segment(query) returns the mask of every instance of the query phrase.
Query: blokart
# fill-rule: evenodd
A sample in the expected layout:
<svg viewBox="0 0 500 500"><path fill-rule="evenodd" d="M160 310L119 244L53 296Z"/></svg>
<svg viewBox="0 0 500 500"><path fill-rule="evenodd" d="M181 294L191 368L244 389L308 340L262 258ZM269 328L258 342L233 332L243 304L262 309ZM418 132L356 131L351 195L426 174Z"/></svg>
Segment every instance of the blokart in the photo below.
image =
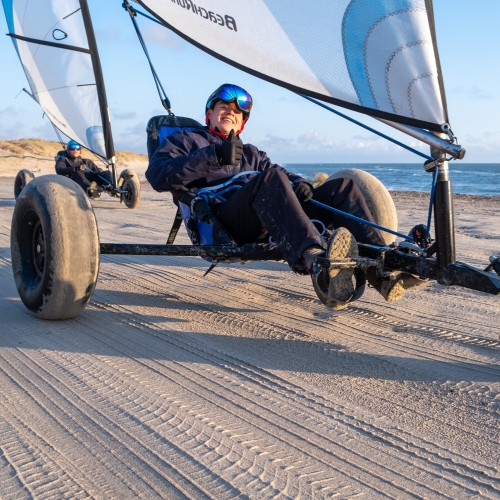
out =
<svg viewBox="0 0 500 500"><path fill-rule="evenodd" d="M96 285L100 254L129 255L198 256L210 262L209 271L220 262L253 261L279 261L284 259L273 243L237 246L209 209L210 197L222 197L229 189L238 188L235 179L210 189L202 189L195 193L185 192L176 193L179 207L166 245L100 243L96 219L88 197L75 183L61 176L47 175L31 181L21 193L15 206L11 234L12 267L18 292L26 307L42 319L66 319L76 316L90 301ZM381 247L359 244L359 257L355 259L334 261L318 257L315 266L315 274L327 273L329 268L354 268L355 290L353 296L340 300L333 299L327 304L335 309L343 308L361 297L365 289L367 272L371 268L381 277L394 270L404 271L449 286L460 286L492 294L500 293L500 258L494 257L485 269L481 270L455 260L453 217L450 181L446 179L447 167L444 161L436 161L437 180L433 205L436 234L432 239L425 224L416 225L407 235L397 232L397 215L390 195L382 184L370 174L354 169L333 174L338 177L351 177L358 182L377 222L386 235L387 246ZM153 152L160 136L185 128L195 128L196 121L168 115L153 118L148 125L148 150ZM192 245L174 245L175 236L183 222L190 237ZM323 290L316 290L320 298L324 297ZM404 239L399 242L394 241L396 236ZM327 239L330 233L325 229L324 235ZM369 223L360 219L359 224Z"/></svg>
<svg viewBox="0 0 500 500"><path fill-rule="evenodd" d="M90 199L96 200L100 199L101 195L105 193L114 198L119 198L121 203L124 203L126 207L132 209L137 207L140 201L140 182L138 176L133 170L127 168L122 171L116 180L116 172L112 171L112 178L115 182L109 180L101 176L99 176L102 181L102 185L97 185L92 192L87 193ZM32 181L35 177L34 173L27 169L22 169L17 173L14 183L14 196L16 200L28 183ZM66 154L64 150L57 154L60 155ZM57 156L54 161L57 161Z"/></svg>
<svg viewBox="0 0 500 500"><path fill-rule="evenodd" d="M353 0L345 11L342 26L343 44L323 57L343 54L348 91L334 95L307 80L314 68L324 78L323 66L315 64L321 58L308 53L308 47L330 51L328 43L303 44L305 39L294 31L308 25L302 17L312 13L317 19L336 7L323 5L321 12L304 11L302 3L287 5L287 16L297 15L296 22L290 23L285 19L281 30L274 30L273 47L267 47L265 68L255 69L253 44L266 39L269 13L264 4L275 5L269 0L247 7L256 9L254 18L261 20L245 33L245 47L226 42L246 28L232 16L219 14L217 2L205 0L205 6L212 3L214 11L194 5L191 1L154 2L137 1L155 17L145 16L169 28L203 50L246 71L296 92L310 101L350 120L356 121L323 104L328 102L370 115L431 146L431 155L426 155L393 139L387 138L425 158L424 168L432 177L428 220L403 233L397 231L397 216L390 195L380 182L365 172L353 170L333 174L353 177L360 186L375 219L373 223L342 213L358 223L375 225L386 234L386 246L358 244L359 256L352 259L317 258L314 267L317 296L335 310L345 307L362 296L369 272L381 278L394 271L402 271L447 286L459 286L491 294L500 293L500 257L494 255L482 270L456 261L451 182L449 178L449 160L463 159L465 152L448 125L442 82L431 70L439 67L433 32L432 3L428 0L417 9L398 9L390 2ZM14 210L11 234L12 265L17 288L24 305L41 319L64 319L74 317L88 304L96 287L100 254L128 255L197 256L209 261L208 273L219 262L283 260L279 250L272 242L237 246L210 210L210 202L238 186L236 177L220 185L198 191L173 193L179 206L166 245L100 242L96 219L88 197L75 183L61 176L47 175L24 183ZM96 97L103 118L100 127L91 130L87 142L93 145L92 130L104 141L105 158L110 159L110 130L102 98L104 89L86 0L78 0L79 8L72 12L55 14L48 24L56 41L36 39L24 33L8 14L8 24L22 60L35 60L29 45L36 45L36 57L49 60L50 50L56 56L66 50L88 55L88 67L94 70L97 90ZM175 116L152 65L135 19L139 12L125 0L124 6L130 16L149 61L167 115L153 117L148 124L148 154L154 152L162 139L179 130L195 128L201 125L190 119ZM353 268L353 293L348 297L324 297L328 270ZM74 16L82 16L89 47L76 47L58 41L71 30L65 27ZM175 237L183 222L191 239L192 245L175 245ZM306 63L288 68L296 59L280 56L292 47L291 42L297 43L296 60L300 57ZM388 52L393 67L377 66L379 53ZM37 96L51 120L56 113L39 92ZM302 81L292 84L283 79L290 73L301 74ZM359 40L373 35L375 42L366 38L365 53L359 51ZM416 33L424 40L413 42L408 38ZM372 54L373 63L362 65L368 54ZM431 104L415 107L426 96ZM326 239L330 236L327 228L319 228ZM32 5L35 13L41 6L44 1ZM360 123L360 125L384 137L388 137ZM430 231L432 218L434 222L434 236ZM313 30L310 37L322 34Z"/></svg>

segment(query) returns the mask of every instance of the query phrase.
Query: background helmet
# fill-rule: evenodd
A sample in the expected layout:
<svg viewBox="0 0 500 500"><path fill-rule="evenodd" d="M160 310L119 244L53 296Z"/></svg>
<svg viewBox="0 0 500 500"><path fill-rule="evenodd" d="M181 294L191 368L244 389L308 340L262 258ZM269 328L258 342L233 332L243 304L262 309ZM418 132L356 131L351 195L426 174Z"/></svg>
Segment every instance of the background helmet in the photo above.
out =
<svg viewBox="0 0 500 500"><path fill-rule="evenodd" d="M77 150L81 149L81 148L80 144L73 140L71 140L67 143L66 148L68 150Z"/></svg>
<svg viewBox="0 0 500 500"><path fill-rule="evenodd" d="M208 109L213 109L216 103L221 100L228 103L233 102L235 103L238 109L244 113L246 119L248 119L253 103L252 98L249 93L239 86L231 84L223 84L212 93L208 99L206 104L205 115L208 111Z"/></svg>

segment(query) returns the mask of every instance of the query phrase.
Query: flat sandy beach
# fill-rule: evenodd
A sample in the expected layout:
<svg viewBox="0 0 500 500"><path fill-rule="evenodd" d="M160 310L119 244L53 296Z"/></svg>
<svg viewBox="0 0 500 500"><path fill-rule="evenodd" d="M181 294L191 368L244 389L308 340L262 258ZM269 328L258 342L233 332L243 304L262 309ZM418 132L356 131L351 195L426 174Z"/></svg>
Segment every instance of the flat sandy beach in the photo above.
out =
<svg viewBox="0 0 500 500"><path fill-rule="evenodd" d="M209 498L213 499L378 498L500 498L500 354L499 297L433 283L408 294L398 303L387 303L371 288L349 308L335 313L318 302L308 277L295 276L284 263L254 263L217 266L206 278L201 277L209 265L199 258L102 256L97 289L88 307L75 319L57 322L37 320L22 304L15 289L10 262L10 225L14 205L13 184L17 164L0 179L0 499ZM175 212L169 195L156 193L143 181L141 203L135 211L106 196L93 203L102 242L164 243ZM459 260L484 269L490 255L500 254L500 197L455 196L457 255ZM426 220L428 194L393 192L402 232ZM39 161L37 175L53 172L53 163ZM134 163L141 178L146 165ZM188 243L183 229L177 242Z"/></svg>

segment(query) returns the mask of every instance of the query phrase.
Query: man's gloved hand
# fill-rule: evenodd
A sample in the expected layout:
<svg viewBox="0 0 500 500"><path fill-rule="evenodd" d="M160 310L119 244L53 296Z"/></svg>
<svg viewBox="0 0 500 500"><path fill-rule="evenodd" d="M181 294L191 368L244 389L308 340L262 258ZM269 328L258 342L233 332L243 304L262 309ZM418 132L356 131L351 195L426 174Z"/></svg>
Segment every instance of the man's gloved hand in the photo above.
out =
<svg viewBox="0 0 500 500"><path fill-rule="evenodd" d="M73 161L75 168L75 170L86 170L86 166L84 162L80 159L82 158L77 158Z"/></svg>
<svg viewBox="0 0 500 500"><path fill-rule="evenodd" d="M301 181L299 181L293 185L293 190L299 201L304 202L306 202L310 200L313 196L313 192L311 187L308 183Z"/></svg>
<svg viewBox="0 0 500 500"><path fill-rule="evenodd" d="M234 134L234 129L229 134L227 139L220 144L215 146L215 152L218 160L221 165L238 165L241 161L243 150L243 144Z"/></svg>

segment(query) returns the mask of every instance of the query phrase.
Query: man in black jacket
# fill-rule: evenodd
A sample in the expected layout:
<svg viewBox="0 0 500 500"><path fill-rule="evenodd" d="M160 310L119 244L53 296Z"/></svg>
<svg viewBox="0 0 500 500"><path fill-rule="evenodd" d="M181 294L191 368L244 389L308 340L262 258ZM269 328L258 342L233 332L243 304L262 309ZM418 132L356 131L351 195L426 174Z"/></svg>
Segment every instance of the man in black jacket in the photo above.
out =
<svg viewBox="0 0 500 500"><path fill-rule="evenodd" d="M107 184L103 179L111 182L111 172L100 169L92 160L81 158L81 147L76 141L70 140L67 144L66 151L61 152L58 156L55 167L57 174L68 177L74 181L86 192L93 198L97 198L100 193L98 186L102 186Z"/></svg>
<svg viewBox="0 0 500 500"><path fill-rule="evenodd" d="M167 137L151 159L145 176L156 191L171 191L175 196L183 189L194 190L223 183L242 171L261 173L238 178L241 188L224 194L226 201L215 203L211 208L217 218L238 244L261 242L271 236L292 269L302 274L311 274L314 261L319 255L334 259L352 258L357 256L356 241L385 247L381 231L358 223L308 202L311 198L374 223L373 217L357 184L349 179L337 179L326 182L315 189L302 178L271 162L267 155L252 145L243 143L239 137L249 117L253 99L244 89L230 84L223 84L209 98L205 107L207 128L179 132ZM328 279L319 284L325 294L325 304L328 295L338 301L347 301L354 291L352 283L352 269L330 270ZM327 246L310 219L321 220L328 229L337 228ZM383 293L387 300L397 300L403 293L396 298ZM392 279L391 291L398 280L401 286L401 275L399 280Z"/></svg>

